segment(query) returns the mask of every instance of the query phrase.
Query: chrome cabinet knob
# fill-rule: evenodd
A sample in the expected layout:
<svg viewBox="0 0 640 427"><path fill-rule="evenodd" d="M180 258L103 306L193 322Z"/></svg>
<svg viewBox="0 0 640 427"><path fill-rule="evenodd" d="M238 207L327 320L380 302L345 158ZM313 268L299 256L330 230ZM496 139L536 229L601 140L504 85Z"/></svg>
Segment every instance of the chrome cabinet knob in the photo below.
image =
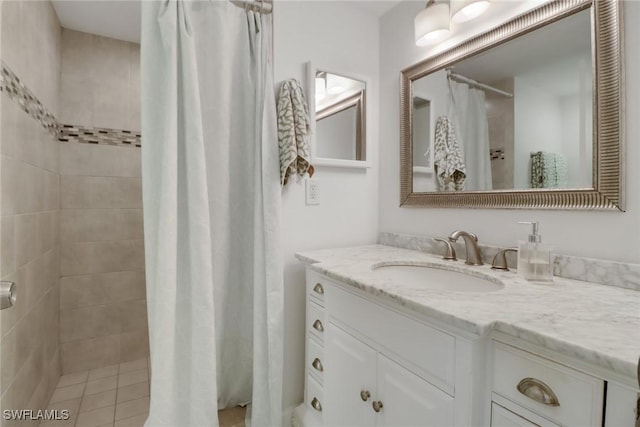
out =
<svg viewBox="0 0 640 427"><path fill-rule="evenodd" d="M366 402L370 397L371 396L369 391L365 390L363 390L360 392L360 396L363 401Z"/></svg>
<svg viewBox="0 0 640 427"><path fill-rule="evenodd" d="M313 291L321 295L325 294L324 293L324 290L322 284L320 283L316 283L313 289Z"/></svg>
<svg viewBox="0 0 640 427"><path fill-rule="evenodd" d="M314 397L311 402L311 406L316 410L320 412L322 411L322 406L319 400L315 397Z"/></svg>
<svg viewBox="0 0 640 427"><path fill-rule="evenodd" d="M323 372L323 366L319 358L315 358L312 363L312 366L317 370L321 372Z"/></svg>
<svg viewBox="0 0 640 427"><path fill-rule="evenodd" d="M322 323L318 318L313 324L313 328L320 332L323 332L324 330L324 328Z"/></svg>
<svg viewBox="0 0 640 427"><path fill-rule="evenodd" d="M378 413L383 407L383 403L380 401L373 401L372 404L373 410Z"/></svg>

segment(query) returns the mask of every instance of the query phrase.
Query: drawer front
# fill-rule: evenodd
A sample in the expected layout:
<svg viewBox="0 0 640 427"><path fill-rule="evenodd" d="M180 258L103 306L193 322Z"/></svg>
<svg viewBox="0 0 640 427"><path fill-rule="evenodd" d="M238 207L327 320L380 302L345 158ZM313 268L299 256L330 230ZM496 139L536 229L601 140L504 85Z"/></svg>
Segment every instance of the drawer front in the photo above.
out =
<svg viewBox="0 0 640 427"><path fill-rule="evenodd" d="M307 350L308 350L307 357L307 371L312 375L322 384L323 380L325 365L324 354L322 346L313 338L309 338Z"/></svg>
<svg viewBox="0 0 640 427"><path fill-rule="evenodd" d="M542 419L536 419L536 424L520 415L510 411L495 403L492 403L491 410L491 427L560 427L555 424L548 422Z"/></svg>
<svg viewBox="0 0 640 427"><path fill-rule="evenodd" d="M322 405L324 404L322 389L321 385L310 375L308 374L306 384L307 389L306 392L307 400L307 404L312 412L315 413L322 418L324 409Z"/></svg>
<svg viewBox="0 0 640 427"><path fill-rule="evenodd" d="M309 299L313 301L322 306L324 306L325 297L324 295L327 283L326 278L318 273L314 272L310 270L307 270L307 277L306 281L307 285L307 295Z"/></svg>
<svg viewBox="0 0 640 427"><path fill-rule="evenodd" d="M451 395L454 395L455 347L455 338L434 328L341 289L334 285L329 285L325 290L328 317L337 319L381 346L381 352L391 357L395 355L419 369L422 376L434 385Z"/></svg>
<svg viewBox="0 0 640 427"><path fill-rule="evenodd" d="M308 310L307 313L307 328L311 335L317 338L322 341L324 338L324 331L326 327L325 318L325 312L323 308L317 304L313 302L309 301L307 305Z"/></svg>
<svg viewBox="0 0 640 427"><path fill-rule="evenodd" d="M598 379L532 354L494 341L493 374L493 391L498 394L534 412L565 426L601 426L602 422L604 381ZM539 402L546 397L547 403ZM557 399L557 406L553 403Z"/></svg>

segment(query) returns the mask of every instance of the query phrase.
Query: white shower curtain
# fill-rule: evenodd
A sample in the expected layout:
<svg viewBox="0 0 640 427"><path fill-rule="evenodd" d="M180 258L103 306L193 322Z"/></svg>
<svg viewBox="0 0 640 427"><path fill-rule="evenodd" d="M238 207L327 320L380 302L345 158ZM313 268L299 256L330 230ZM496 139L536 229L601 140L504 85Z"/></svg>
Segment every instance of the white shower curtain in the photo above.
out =
<svg viewBox="0 0 640 427"><path fill-rule="evenodd" d="M225 1L165 0L142 2L142 153L147 289L152 374L150 414L145 426L218 426L217 409L251 402L250 417L254 426L276 426L282 423L282 316L283 294L279 234L280 206L279 164L271 60L271 17L248 12Z"/></svg>
<svg viewBox="0 0 640 427"><path fill-rule="evenodd" d="M449 103L449 117L453 119L460 144L464 153L466 170L465 191L492 190L492 177L487 113L485 101L485 94L482 90L471 88L466 84L449 80L451 99Z"/></svg>

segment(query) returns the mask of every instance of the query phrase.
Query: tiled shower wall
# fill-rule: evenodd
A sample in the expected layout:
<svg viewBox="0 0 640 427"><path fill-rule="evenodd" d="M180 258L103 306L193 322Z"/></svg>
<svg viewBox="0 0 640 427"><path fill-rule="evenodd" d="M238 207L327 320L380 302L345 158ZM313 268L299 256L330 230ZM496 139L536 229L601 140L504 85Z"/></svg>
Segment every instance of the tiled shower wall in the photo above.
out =
<svg viewBox="0 0 640 427"><path fill-rule="evenodd" d="M35 409L45 407L60 375L60 357L58 339L59 299L59 144L53 134L38 120L26 112L5 88L1 96L1 220L0 277L17 283L17 299L16 306L0 311L1 336L0 349L0 405L2 409ZM23 94L25 86L53 115L57 113L59 85L61 32L57 17L50 2L36 1L2 1L1 56L3 63L19 77L21 82L13 87ZM27 421L13 422L1 420L3 426L17 424L25 426L34 424Z"/></svg>
<svg viewBox="0 0 640 427"><path fill-rule="evenodd" d="M61 196L61 268L60 333L63 373L76 372L138 359L149 355L145 295L140 148L133 146L114 146L72 142L62 142L60 154ZM65 124L138 132L140 119L139 45L75 31L63 28L60 121Z"/></svg>

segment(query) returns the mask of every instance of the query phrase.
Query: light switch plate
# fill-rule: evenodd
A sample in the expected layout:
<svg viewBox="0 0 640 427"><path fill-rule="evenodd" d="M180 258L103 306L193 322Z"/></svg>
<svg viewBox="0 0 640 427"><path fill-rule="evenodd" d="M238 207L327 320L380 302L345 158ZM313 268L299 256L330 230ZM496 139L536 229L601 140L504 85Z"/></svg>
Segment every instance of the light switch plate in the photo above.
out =
<svg viewBox="0 0 640 427"><path fill-rule="evenodd" d="M306 186L305 190L306 201L306 205L319 205L319 184L318 180L314 179L307 179L305 184Z"/></svg>

